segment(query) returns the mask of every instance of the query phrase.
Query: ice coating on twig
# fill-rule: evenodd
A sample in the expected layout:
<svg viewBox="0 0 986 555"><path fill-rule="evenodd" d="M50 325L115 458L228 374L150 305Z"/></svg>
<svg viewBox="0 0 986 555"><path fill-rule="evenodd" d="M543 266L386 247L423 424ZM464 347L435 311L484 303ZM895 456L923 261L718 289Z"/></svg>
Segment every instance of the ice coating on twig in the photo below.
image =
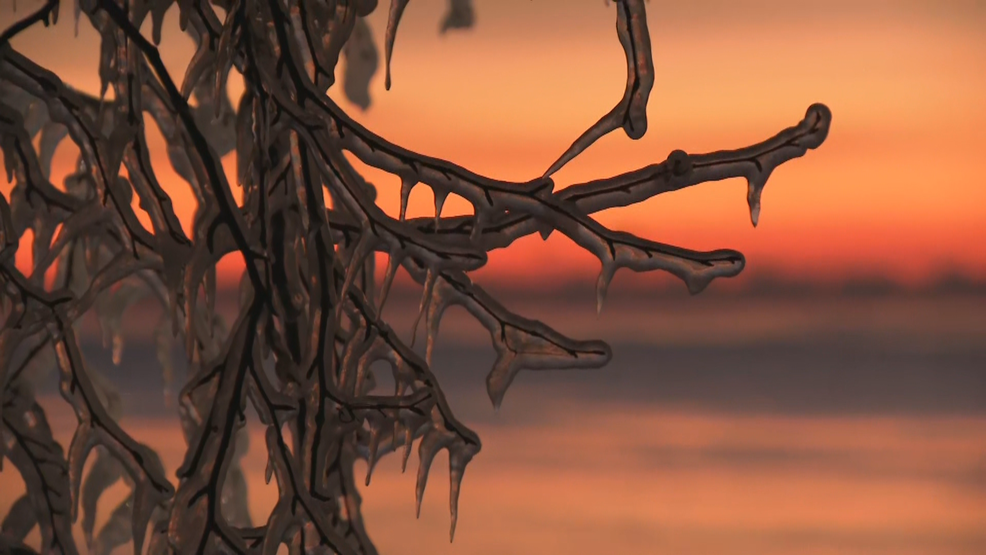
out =
<svg viewBox="0 0 986 555"><path fill-rule="evenodd" d="M552 175L600 138L617 129L622 128L630 139L641 139L647 130L647 121L646 110L648 98L654 83L654 69L648 28L643 0L617 0L617 33L627 61L627 83L623 99L608 113L582 134L544 173L545 177Z"/></svg>
<svg viewBox="0 0 986 555"><path fill-rule="evenodd" d="M51 437L51 430L40 406L27 397L19 397L14 405L4 406L3 423L8 433L17 439L5 454L19 471L28 488L28 499L33 507L33 520L39 524L43 549L70 555L78 553L72 538L72 524L70 483L67 466L61 446ZM34 522L26 526L17 526L10 518L12 514L4 522L4 534L10 529L25 528L29 531Z"/></svg>

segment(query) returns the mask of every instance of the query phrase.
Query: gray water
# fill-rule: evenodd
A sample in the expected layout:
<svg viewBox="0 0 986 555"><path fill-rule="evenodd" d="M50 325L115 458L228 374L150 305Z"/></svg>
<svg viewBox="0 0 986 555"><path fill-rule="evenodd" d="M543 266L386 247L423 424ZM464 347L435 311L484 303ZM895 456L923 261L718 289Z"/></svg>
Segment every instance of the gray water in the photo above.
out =
<svg viewBox="0 0 986 555"><path fill-rule="evenodd" d="M613 345L613 362L599 370L521 372L496 414L485 392L484 378L495 357L480 329L459 312L445 319L433 365L455 414L482 437L483 449L466 471L455 543L448 545L448 488L443 454L433 468L420 520L414 519L414 455L405 475L394 456L381 462L363 496L368 529L382 553L557 553L888 554L971 555L986 551L986 299L975 295L958 298L815 299L811 298L725 300L713 297L666 301L650 306L618 303L600 319L580 308L523 304L548 322L560 322L573 336L606 338ZM159 451L172 477L184 451L173 409L164 405L161 379L153 349L138 340L128 344L118 367L94 340L83 345L87 358L125 394L124 428ZM273 503L273 488L265 485L261 430L254 425L244 471L249 481L251 512L260 523ZM52 386L46 400L58 440L68 442L73 421ZM395 305L395 329L407 329L414 310ZM0 490L0 514L4 513L18 490L11 484ZM121 484L100 508L105 516L125 493ZM0 482L14 484L6 466ZM381 389L392 384L381 374Z"/></svg>

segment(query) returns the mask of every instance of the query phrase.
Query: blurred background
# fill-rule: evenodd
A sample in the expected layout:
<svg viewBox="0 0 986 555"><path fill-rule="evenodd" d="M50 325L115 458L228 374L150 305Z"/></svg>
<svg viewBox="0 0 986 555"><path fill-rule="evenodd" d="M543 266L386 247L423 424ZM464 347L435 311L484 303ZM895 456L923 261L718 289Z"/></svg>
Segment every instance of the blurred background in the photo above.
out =
<svg viewBox="0 0 986 555"><path fill-rule="evenodd" d="M479 433L484 446L465 474L455 544L448 543L448 492L443 453L435 466L419 520L414 519L414 463L404 476L395 456L382 460L363 494L368 531L382 553L986 554L986 156L986 3L976 0L836 0L812 3L775 0L652 0L647 7L657 77L648 110L649 132L638 142L613 132L555 175L556 188L661 162L675 148L695 153L748 146L798 122L812 102L825 102L833 112L832 130L822 147L780 167L767 183L759 227L752 229L740 179L706 184L598 215L604 225L693 249L735 248L748 256L744 273L691 298L681 283L657 274L618 273L601 316L595 313L594 281L599 262L560 235L527 238L490 255L490 264L475 276L509 308L578 339L603 338L614 347L613 363L601 370L521 373L497 414L486 397L484 379L495 357L483 328L455 308L443 322L434 368L458 417ZM334 89L329 93L358 120L392 142L501 179L527 180L540 175L576 137L622 98L626 64L615 31L615 8L600 0L477 0L474 29L438 33L446 2L420 0L409 4L398 34L392 65L393 88L385 92L382 71L371 81L371 107L361 112ZM185 449L173 408L166 407L150 336L154 307L132 309L126 321L130 334L119 365L113 365L94 325L85 352L125 395L125 429L160 452L171 477ZM75 37L70 8L56 26L26 31L13 45L81 90L98 94L98 35L83 21ZM275 501L275 486L264 486L262 435L257 426L245 464L254 522L261 522ZM155 129L150 136L156 168L188 230L194 208L192 193L168 166L163 141ZM161 55L178 81L194 50L171 9L166 19ZM421 292L401 276L384 315L408 336ZM70 439L75 418L56 394L54 377L46 405L60 441ZM366 169L386 212L397 215L399 179ZM8 464L0 475L0 516L24 490L15 470ZM241 267L230 258L221 277L230 314ZM432 194L422 187L413 192L408 216L432 215ZM54 182L74 166L74 147L66 141L55 156ZM16 15L6 1L0 8L0 27L6 27L40 3L19 0ZM387 14L384 2L369 19L380 53ZM104 516L126 495L120 483L99 505ZM471 212L463 199L449 198L443 215ZM229 94L237 99L243 87L233 78ZM232 176L233 153L223 161Z"/></svg>

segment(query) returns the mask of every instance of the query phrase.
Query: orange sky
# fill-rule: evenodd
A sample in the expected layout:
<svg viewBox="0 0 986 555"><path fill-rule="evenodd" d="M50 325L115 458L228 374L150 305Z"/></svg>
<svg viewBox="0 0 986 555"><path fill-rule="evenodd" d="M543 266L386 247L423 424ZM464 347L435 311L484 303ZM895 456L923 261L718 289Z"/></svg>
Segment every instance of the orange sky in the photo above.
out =
<svg viewBox="0 0 986 555"><path fill-rule="evenodd" d="M698 249L735 248L748 255L748 272L773 271L816 280L889 274L906 283L922 282L950 270L986 279L986 159L981 155L986 142L986 37L986 4L973 1L831 1L815 5L777 0L672 2L651 0L648 9L657 76L649 108L649 134L637 142L615 132L556 174L556 188L663 160L672 149L698 152L747 146L799 121L811 102L825 102L835 114L829 138L821 148L776 170L766 188L759 228L750 227L743 183L735 180L704 185L598 216L604 224L656 240ZM373 79L370 111L353 114L369 128L396 143L494 177L524 180L540 175L575 138L619 100L625 81L625 61L614 31L615 12L599 0L476 0L478 26L472 31L439 36L437 31L445 2L415 2L408 7L395 47L392 91L384 92L382 74ZM15 46L81 89L97 92L97 36L85 25L75 40L69 9L54 29L38 28L17 38ZM551 281L562 277L595 275L599 264L557 233L548 242L529 238L493 255L485 274ZM175 8L168 15L161 53L178 81L192 52L191 41L179 34ZM158 139L156 163L186 225L192 213L191 193L171 172ZM398 180L377 172L366 172L379 189L382 208L396 215ZM430 214L431 194L423 188L415 190L409 215ZM56 158L56 176L65 174L74 158L68 146ZM370 17L381 50L386 8ZM463 199L449 199L444 214L467 212ZM0 13L0 25L7 26L15 17L6 6ZM22 14L37 3L24 0Z"/></svg>

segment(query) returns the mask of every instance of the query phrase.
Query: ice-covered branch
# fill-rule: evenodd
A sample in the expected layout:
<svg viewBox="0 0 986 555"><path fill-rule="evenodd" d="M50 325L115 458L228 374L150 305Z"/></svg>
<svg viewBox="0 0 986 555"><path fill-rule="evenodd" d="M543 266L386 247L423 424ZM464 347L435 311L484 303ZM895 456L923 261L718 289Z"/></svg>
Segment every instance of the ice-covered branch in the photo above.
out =
<svg viewBox="0 0 986 555"><path fill-rule="evenodd" d="M618 0L616 30L628 64L624 97L538 177L519 182L500 180L391 143L355 121L327 95L341 56L347 59L342 93L365 110L378 57L366 19L378 0L190 0L79 0L75 6L76 26L84 17L100 35L99 97L79 92L11 47L9 40L37 23L56 22L59 2L50 1L0 34L0 141L11 192L0 196L0 460L11 459L26 481L29 493L14 506L31 510L4 518L0 547L17 549L30 527L40 524L44 552L75 554L70 525L80 506L86 543L97 554L131 540L139 552L150 524L147 553L276 553L282 543L299 553L377 553L364 526L353 467L357 458L368 461L367 484L379 458L400 450L404 468L417 442L416 502L419 512L433 461L441 449L449 453L451 538L458 522L458 499L465 467L481 448L480 438L454 415L431 366L442 316L449 306L461 305L488 330L497 358L487 377L487 391L496 408L520 370L598 368L611 360L611 348L601 341L575 340L506 308L469 275L487 263L487 254L529 234L560 232L600 261L597 308L618 268L667 271L682 279L693 293L744 268L743 254L725 249L701 253L602 226L592 215L702 183L737 177L746 178L751 221L758 223L761 192L773 169L823 144L832 119L828 108L816 103L800 123L748 148L700 154L673 151L665 161L626 173L557 189L550 176L601 137L619 128L635 140L647 130L646 105L655 77L644 0ZM86 314L95 314L114 363L120 363L124 340L123 316L146 297L165 308L153 336L163 375L172 376L172 341L183 341L190 374L179 395L178 411L187 449L176 490L165 477L158 456L119 428L120 395L83 356L77 329ZM246 451L246 407L252 406L266 430L267 479L277 478L278 499L265 524L254 526L245 510L248 498L239 460ZM423 357L380 315L390 287L401 267L423 288L417 321L427 337ZM29 385L54 366L60 371L61 391L76 413L78 426L66 457L54 439ZM157 123L173 170L191 187L196 203L189 235L156 169L143 118ZM164 15L177 2L180 26L196 45L180 84L167 72L159 49ZM238 313L229 327L217 308L217 264L235 252L246 262ZM392 217L380 208L376 191L347 160L346 153L401 179L399 215ZM104 490L122 474L133 490L98 531L93 516ZM471 27L477 19L471 0L450 0L438 32ZM76 165L61 185L52 182L53 153L66 138L79 148ZM387 89L397 30L410 0L392 0L384 41ZM407 219L407 203L414 186L429 186L435 197L435 217ZM474 207L470 216L442 217L447 196L460 195ZM235 149L240 202L219 160ZM25 232L34 234L29 269L14 263ZM243 78L245 94L230 102L226 82L234 68ZM393 374L393 392L376 391L379 361ZM382 287L375 282L374 252L390 256ZM150 224L146 229L133 206L135 195ZM150 15L151 39L139 31ZM88 454L98 452L84 477Z"/></svg>
<svg viewBox="0 0 986 555"><path fill-rule="evenodd" d="M543 175L550 176L556 172L600 138L613 131L622 128L628 137L635 140L643 137L647 129L647 119L646 110L650 92L654 84L654 70L650 40L644 4L644 0L616 0L617 16L617 33L627 61L627 82L623 98L615 107L581 135Z"/></svg>

